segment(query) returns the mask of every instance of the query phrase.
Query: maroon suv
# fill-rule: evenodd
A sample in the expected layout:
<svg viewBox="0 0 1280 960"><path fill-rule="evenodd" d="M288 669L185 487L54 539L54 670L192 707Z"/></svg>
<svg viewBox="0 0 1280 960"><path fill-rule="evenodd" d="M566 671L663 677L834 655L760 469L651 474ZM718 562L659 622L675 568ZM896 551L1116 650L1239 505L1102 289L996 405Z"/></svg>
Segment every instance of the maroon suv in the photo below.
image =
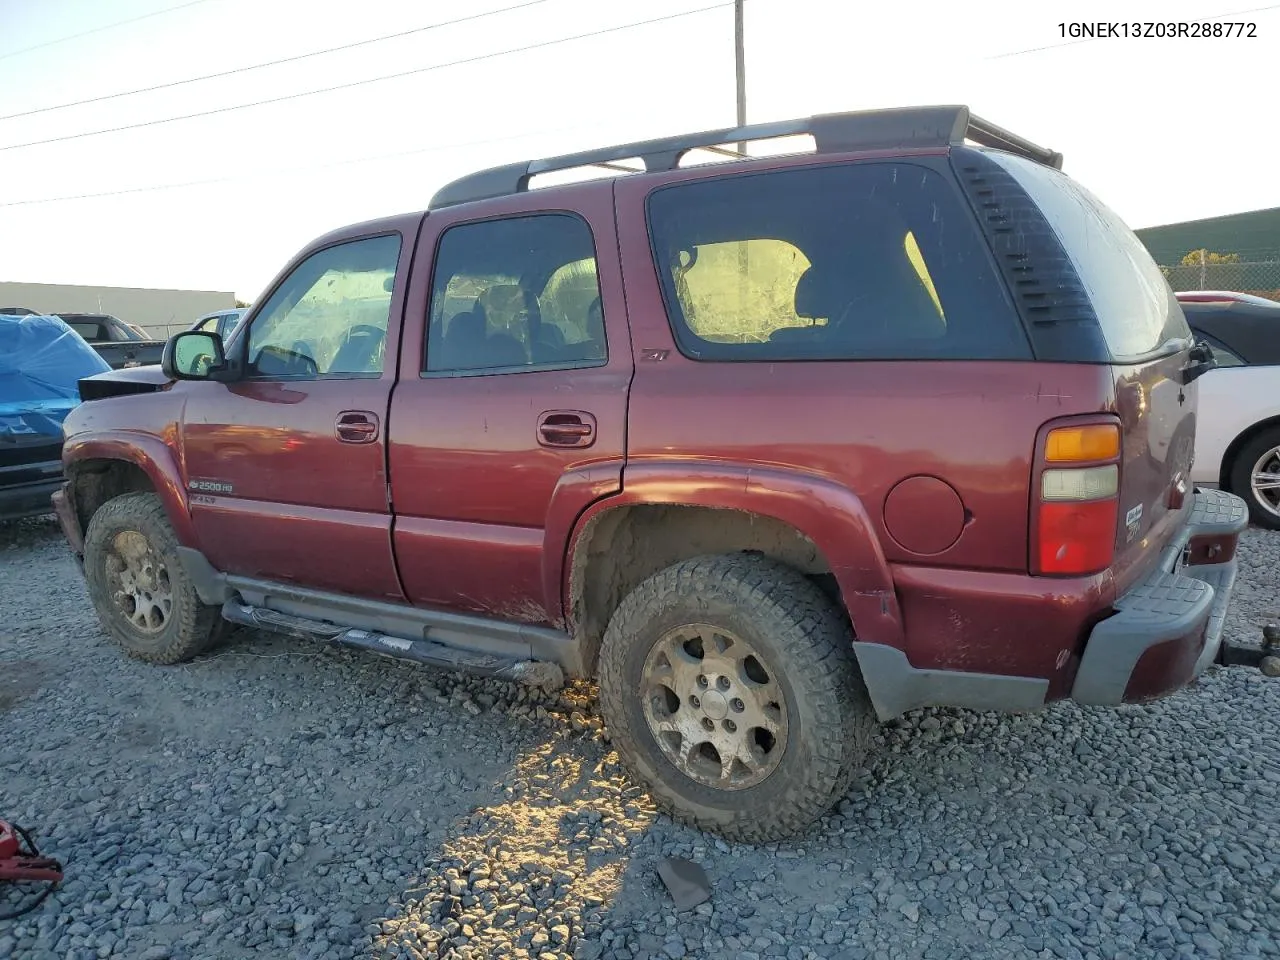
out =
<svg viewBox="0 0 1280 960"><path fill-rule="evenodd" d="M538 684L596 676L612 739L634 773L673 814L732 837L759 840L794 834L840 798L869 745L873 723L925 705L1028 711L1064 697L1105 706L1162 696L1188 684L1226 649L1220 640L1246 508L1235 496L1188 487L1199 376L1210 364L1148 252L1115 215L1060 171L1061 156L949 106L827 116L641 143L487 170L448 185L423 212L345 227L314 242L281 272L226 345L213 332L182 332L169 341L162 367L105 374L81 383L86 402L66 420L66 485L54 502L106 630L132 656L169 664L199 655L222 619ZM680 161L726 144L789 136L811 137L811 152L696 166ZM534 189L536 175L594 165L612 176Z"/></svg>

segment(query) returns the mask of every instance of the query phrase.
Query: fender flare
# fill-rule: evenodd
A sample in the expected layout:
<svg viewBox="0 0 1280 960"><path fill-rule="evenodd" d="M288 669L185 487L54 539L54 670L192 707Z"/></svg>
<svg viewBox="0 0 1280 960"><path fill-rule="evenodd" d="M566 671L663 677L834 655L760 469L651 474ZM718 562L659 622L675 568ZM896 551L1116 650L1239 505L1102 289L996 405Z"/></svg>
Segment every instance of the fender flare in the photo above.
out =
<svg viewBox="0 0 1280 960"><path fill-rule="evenodd" d="M562 584L567 584L569 576L569 547L578 534L578 526L583 517L602 501L619 492L621 488L624 460L612 459L576 469L562 476L554 489L543 531L541 572L544 607L556 628L562 628L568 623L567 588L562 589Z"/></svg>
<svg viewBox="0 0 1280 960"><path fill-rule="evenodd" d="M766 516L787 524L809 537L821 552L836 579L859 641L904 649L902 617L892 576L874 527L859 497L853 491L824 477L785 468L719 462L713 464L676 461L630 463L625 467L622 491L596 501L580 514L566 543L560 581L562 605L567 617L571 615L573 559L588 525L612 510L633 506L686 506L736 510Z"/></svg>
<svg viewBox="0 0 1280 960"><path fill-rule="evenodd" d="M129 463L143 470L161 501L179 544L184 547L195 547L198 543L190 516L188 499L174 452L161 439L147 435L114 431L69 439L64 446L63 455L64 472L72 479L76 465L93 460L119 461Z"/></svg>

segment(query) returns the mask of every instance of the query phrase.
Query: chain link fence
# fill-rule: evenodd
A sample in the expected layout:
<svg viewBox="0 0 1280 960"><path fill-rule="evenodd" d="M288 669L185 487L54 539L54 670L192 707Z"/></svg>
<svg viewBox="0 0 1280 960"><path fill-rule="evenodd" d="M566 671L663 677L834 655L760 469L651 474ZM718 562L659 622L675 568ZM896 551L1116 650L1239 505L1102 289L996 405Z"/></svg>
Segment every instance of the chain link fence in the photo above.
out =
<svg viewBox="0 0 1280 960"><path fill-rule="evenodd" d="M1215 262L1208 260L1202 263L1182 264L1160 267L1174 291L1209 290L1243 292L1280 301L1280 260L1229 262Z"/></svg>

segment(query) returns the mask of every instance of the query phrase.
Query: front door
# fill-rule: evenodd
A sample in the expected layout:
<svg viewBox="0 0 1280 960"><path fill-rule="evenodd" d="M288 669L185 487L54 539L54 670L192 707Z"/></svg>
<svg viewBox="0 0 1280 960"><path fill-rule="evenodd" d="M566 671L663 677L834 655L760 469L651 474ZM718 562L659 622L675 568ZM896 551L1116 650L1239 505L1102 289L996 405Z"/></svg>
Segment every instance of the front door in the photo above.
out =
<svg viewBox="0 0 1280 960"><path fill-rule="evenodd" d="M233 347L243 359L245 376L233 383L187 382L174 389L186 390L182 445L193 522L209 562L222 571L370 598L402 599L391 550L386 461L386 415L394 374L400 292L395 287L402 247L411 248L413 237L391 232L332 244L305 257L283 279Z"/></svg>

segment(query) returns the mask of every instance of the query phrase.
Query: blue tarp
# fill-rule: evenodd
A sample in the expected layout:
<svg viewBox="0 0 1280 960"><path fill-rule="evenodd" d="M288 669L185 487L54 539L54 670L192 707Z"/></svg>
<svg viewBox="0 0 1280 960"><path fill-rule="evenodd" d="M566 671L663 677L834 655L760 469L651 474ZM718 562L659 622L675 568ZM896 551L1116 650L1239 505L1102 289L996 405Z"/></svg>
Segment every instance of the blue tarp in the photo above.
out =
<svg viewBox="0 0 1280 960"><path fill-rule="evenodd" d="M109 371L110 367L87 342L58 317L33 315L21 316L0 315L0 436L40 434L60 437L63 418L80 402L78 379Z"/></svg>

